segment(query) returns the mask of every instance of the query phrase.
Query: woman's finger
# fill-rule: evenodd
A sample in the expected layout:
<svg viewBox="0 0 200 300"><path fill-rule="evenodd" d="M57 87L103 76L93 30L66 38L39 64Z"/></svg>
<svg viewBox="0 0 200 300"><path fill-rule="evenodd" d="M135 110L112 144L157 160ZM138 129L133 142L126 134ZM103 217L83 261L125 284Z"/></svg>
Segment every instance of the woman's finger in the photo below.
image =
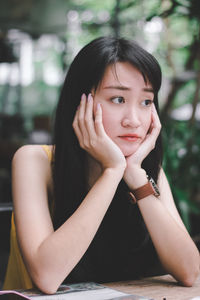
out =
<svg viewBox="0 0 200 300"><path fill-rule="evenodd" d="M102 136L106 133L105 132L102 120L102 108L100 103L97 103L97 105L95 115L95 128L97 135Z"/></svg>
<svg viewBox="0 0 200 300"><path fill-rule="evenodd" d="M89 143L89 138L87 129L85 125L85 119L86 103L87 99L85 94L84 93L81 97L81 100L80 105L78 111L78 123L80 131L81 131L82 137L83 142L86 146L87 147Z"/></svg>
<svg viewBox="0 0 200 300"><path fill-rule="evenodd" d="M144 141L142 147L143 145L148 148L148 145L150 150L149 152L154 149L156 142L157 139L159 135L161 128L161 124L156 110L155 105L153 105L152 110L152 120L149 132L146 137Z"/></svg>
<svg viewBox="0 0 200 300"><path fill-rule="evenodd" d="M161 123L157 112L154 104L153 103L152 111L153 127L154 128L155 128L158 133L158 135L161 129Z"/></svg>
<svg viewBox="0 0 200 300"><path fill-rule="evenodd" d="M88 134L91 139L95 138L96 135L95 130L93 114L93 98L91 94L89 94L88 97L86 104L85 115L85 125L88 132Z"/></svg>
<svg viewBox="0 0 200 300"><path fill-rule="evenodd" d="M78 121L79 127L82 133L83 135L85 130L85 128L84 130L85 124L84 125L85 112L86 100L86 96L84 93L81 97L81 99L78 111Z"/></svg>
<svg viewBox="0 0 200 300"><path fill-rule="evenodd" d="M78 140L81 147L83 147L83 140L81 131L79 127L78 118L78 113L79 115L78 109L77 109L73 122L72 126L74 130Z"/></svg>

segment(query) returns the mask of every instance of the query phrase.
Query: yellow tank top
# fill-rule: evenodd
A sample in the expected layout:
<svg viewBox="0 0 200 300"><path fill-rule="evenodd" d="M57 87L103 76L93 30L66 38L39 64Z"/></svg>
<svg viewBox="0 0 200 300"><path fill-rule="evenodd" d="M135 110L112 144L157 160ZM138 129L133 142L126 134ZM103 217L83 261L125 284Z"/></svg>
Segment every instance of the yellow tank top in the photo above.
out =
<svg viewBox="0 0 200 300"><path fill-rule="evenodd" d="M11 221L10 242L10 254L9 256L7 268L3 289L28 289L33 288L33 283L29 275L27 270L20 252L18 244L16 235L16 231L14 219L14 213L12 213ZM52 161L52 153L51 148L47 145L42 145L42 147L46 153L50 162Z"/></svg>

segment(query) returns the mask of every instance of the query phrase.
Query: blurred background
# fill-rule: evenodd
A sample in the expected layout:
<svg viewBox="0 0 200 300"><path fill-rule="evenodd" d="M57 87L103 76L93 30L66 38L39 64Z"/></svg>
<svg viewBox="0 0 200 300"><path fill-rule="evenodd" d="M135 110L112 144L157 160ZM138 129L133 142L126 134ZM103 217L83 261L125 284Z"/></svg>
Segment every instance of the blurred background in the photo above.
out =
<svg viewBox="0 0 200 300"><path fill-rule="evenodd" d="M51 143L52 122L61 86L70 63L81 47L96 37L104 35L114 35L136 40L139 44L154 55L160 63L163 74L163 84L159 95L165 152L163 165L169 180L176 203L185 224L197 245L200 249L200 103L200 0L52 0L1 0L0 5L0 236L1 240L0 253L0 282L3 281L9 250L10 217L12 210L11 181L11 162L14 152L21 146L28 143L37 144L46 144Z"/></svg>

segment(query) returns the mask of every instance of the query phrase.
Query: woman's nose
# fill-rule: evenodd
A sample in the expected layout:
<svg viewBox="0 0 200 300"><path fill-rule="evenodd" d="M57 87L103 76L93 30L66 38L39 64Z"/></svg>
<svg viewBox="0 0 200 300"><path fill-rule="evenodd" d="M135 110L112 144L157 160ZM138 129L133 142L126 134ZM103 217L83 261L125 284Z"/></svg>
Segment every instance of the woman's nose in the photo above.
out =
<svg viewBox="0 0 200 300"><path fill-rule="evenodd" d="M122 119L121 123L123 127L129 127L136 128L140 126L141 124L139 117L139 112L136 111L136 109L129 109L124 115Z"/></svg>

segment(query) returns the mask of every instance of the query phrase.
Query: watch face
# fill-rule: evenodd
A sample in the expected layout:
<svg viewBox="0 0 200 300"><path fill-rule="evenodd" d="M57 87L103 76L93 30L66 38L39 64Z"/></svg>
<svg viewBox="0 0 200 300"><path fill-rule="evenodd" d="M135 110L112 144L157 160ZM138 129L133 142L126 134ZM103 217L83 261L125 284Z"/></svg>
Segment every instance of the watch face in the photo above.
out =
<svg viewBox="0 0 200 300"><path fill-rule="evenodd" d="M154 180L152 179L154 178L149 178L149 182L151 183L152 187L154 190L155 196L159 196L160 194L160 193L156 184Z"/></svg>

